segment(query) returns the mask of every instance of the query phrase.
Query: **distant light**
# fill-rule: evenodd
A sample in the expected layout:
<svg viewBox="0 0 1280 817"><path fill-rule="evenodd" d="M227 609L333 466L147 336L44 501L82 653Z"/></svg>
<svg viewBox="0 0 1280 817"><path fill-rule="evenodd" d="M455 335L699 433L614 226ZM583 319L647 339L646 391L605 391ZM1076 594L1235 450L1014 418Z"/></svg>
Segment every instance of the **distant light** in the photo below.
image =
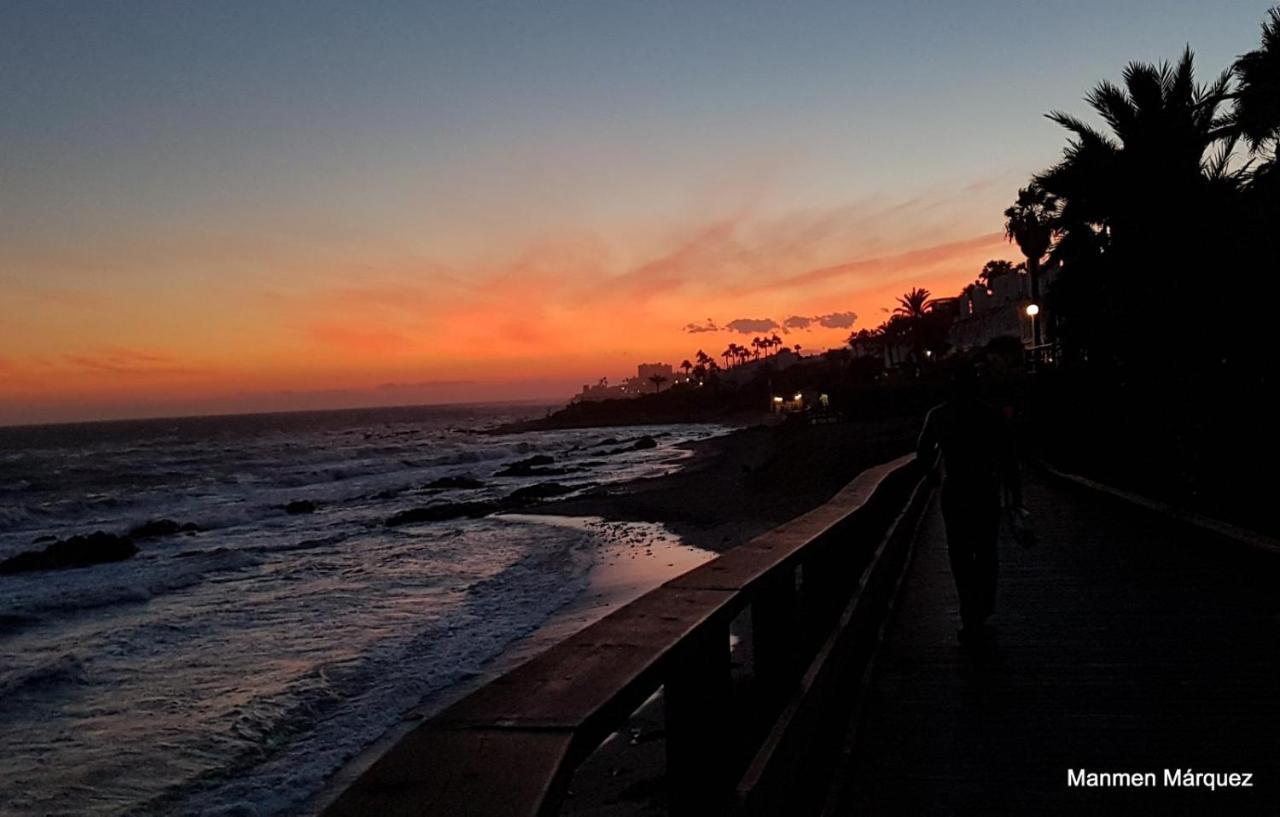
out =
<svg viewBox="0 0 1280 817"><path fill-rule="evenodd" d="M1034 303L1027 305L1025 310L1026 314L1030 317L1034 317L1038 314L1040 310L1038 305Z"/></svg>
<svg viewBox="0 0 1280 817"><path fill-rule="evenodd" d="M930 350L926 350L926 356L928 357L932 357L934 351Z"/></svg>
<svg viewBox="0 0 1280 817"><path fill-rule="evenodd" d="M773 398L773 402L778 403L784 402L784 398L780 396L774 396Z"/></svg>
<svg viewBox="0 0 1280 817"><path fill-rule="evenodd" d="M802 399L802 393L797 393L794 395L794 399L798 401Z"/></svg>

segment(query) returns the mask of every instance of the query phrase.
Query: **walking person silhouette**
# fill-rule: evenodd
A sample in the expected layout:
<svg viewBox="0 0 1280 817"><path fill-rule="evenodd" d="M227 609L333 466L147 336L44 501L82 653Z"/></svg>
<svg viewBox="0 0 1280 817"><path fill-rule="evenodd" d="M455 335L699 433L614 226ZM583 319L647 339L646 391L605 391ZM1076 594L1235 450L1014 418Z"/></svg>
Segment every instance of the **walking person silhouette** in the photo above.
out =
<svg viewBox="0 0 1280 817"><path fill-rule="evenodd" d="M940 450L944 475L941 492L941 503L951 567L960 602L961 629L958 634L961 641L969 644L982 638L987 618L994 612L997 581L997 546L1002 504L1002 487L1012 508L1021 508L1022 502L1018 463L1008 422L1001 413L978 398L977 370L967 365L955 373L952 397L929 411L917 444L918 459L932 469Z"/></svg>

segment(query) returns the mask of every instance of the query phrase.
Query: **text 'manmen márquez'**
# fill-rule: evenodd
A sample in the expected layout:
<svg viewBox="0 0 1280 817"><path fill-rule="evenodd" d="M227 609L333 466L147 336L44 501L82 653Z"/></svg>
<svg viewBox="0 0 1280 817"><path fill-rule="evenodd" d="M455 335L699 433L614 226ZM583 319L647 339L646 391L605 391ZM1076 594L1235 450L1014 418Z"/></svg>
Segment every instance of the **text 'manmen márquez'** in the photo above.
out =
<svg viewBox="0 0 1280 817"><path fill-rule="evenodd" d="M1143 787L1198 788L1213 790L1220 788L1253 788L1252 772L1202 772L1191 769L1171 769L1165 768L1162 774L1152 771L1097 772L1084 769L1067 769L1067 784L1069 788L1139 788Z"/></svg>

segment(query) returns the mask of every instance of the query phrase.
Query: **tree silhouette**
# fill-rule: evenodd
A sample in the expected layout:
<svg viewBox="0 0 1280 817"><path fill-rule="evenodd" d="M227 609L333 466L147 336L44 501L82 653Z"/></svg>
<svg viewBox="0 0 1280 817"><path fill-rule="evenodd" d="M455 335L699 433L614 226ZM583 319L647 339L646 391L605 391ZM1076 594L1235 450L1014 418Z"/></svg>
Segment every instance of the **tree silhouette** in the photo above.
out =
<svg viewBox="0 0 1280 817"><path fill-rule="evenodd" d="M1006 236L1008 240L1016 242L1026 258L1026 266L1030 287L1030 298L1033 303L1040 304L1039 274L1042 260L1049 250L1053 235L1058 205L1057 198L1033 182L1030 186L1019 190L1015 204L1004 211ZM1033 321L1033 346L1041 346L1041 320Z"/></svg>
<svg viewBox="0 0 1280 817"><path fill-rule="evenodd" d="M986 288L990 288L991 284L997 279L1007 275L1016 273L1017 269L1013 263L1006 260L990 260L985 264L978 277L978 282Z"/></svg>
<svg viewBox="0 0 1280 817"><path fill-rule="evenodd" d="M1242 55L1235 63L1234 70L1237 81L1235 92L1234 123L1253 151L1262 156L1267 163L1273 165L1277 162L1277 151L1280 146L1280 6L1270 10L1262 28L1262 43L1260 48Z"/></svg>
<svg viewBox="0 0 1280 817"><path fill-rule="evenodd" d="M660 392L662 384L669 380L666 376L659 374L654 374L647 379L651 382L654 383L656 392Z"/></svg>
<svg viewBox="0 0 1280 817"><path fill-rule="evenodd" d="M898 298L898 306L894 309L894 313L910 320L917 320L925 315L931 302L931 294L928 289L914 288Z"/></svg>
<svg viewBox="0 0 1280 817"><path fill-rule="evenodd" d="M680 368L684 370L686 379L687 381L689 378L689 376L694 364L690 360L686 359L680 364Z"/></svg>
<svg viewBox="0 0 1280 817"><path fill-rule="evenodd" d="M1226 230L1230 198L1238 185L1228 166L1234 134L1224 109L1230 78L1225 72L1205 86L1195 82L1194 55L1187 49L1176 64L1130 63L1123 71L1123 87L1103 81L1085 98L1111 130L1109 135L1067 113L1053 112L1048 116L1072 134L1061 162L1035 177L1032 184L1053 198L1052 228L1058 234L1051 254L1066 264L1054 302L1055 315L1061 304L1075 314L1073 332L1092 335L1093 358L1136 355L1158 337L1168 353L1171 344L1191 341L1162 331L1161 321L1194 307L1203 310L1200 274L1218 263L1204 240L1189 238Z"/></svg>

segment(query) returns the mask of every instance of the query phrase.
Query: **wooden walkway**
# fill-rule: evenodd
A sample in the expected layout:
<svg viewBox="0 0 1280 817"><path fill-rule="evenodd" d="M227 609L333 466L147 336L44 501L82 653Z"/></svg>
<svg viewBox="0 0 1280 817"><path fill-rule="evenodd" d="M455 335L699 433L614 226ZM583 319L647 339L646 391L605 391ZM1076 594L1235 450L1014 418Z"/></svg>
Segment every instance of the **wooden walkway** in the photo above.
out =
<svg viewBox="0 0 1280 817"><path fill-rule="evenodd" d="M1280 815L1280 559L1242 554L1224 542L1160 523L1156 517L1076 489L1031 478L1025 493L1041 541L1029 552L1002 538L1000 595L993 643L986 651L967 652L956 642L957 608L936 501L923 520L911 566L875 672L864 716L845 750L844 770L827 804L830 815L1161 815ZM1251 789L1069 788L1068 768L1102 772L1154 772L1162 785L1165 769L1253 773Z"/></svg>

